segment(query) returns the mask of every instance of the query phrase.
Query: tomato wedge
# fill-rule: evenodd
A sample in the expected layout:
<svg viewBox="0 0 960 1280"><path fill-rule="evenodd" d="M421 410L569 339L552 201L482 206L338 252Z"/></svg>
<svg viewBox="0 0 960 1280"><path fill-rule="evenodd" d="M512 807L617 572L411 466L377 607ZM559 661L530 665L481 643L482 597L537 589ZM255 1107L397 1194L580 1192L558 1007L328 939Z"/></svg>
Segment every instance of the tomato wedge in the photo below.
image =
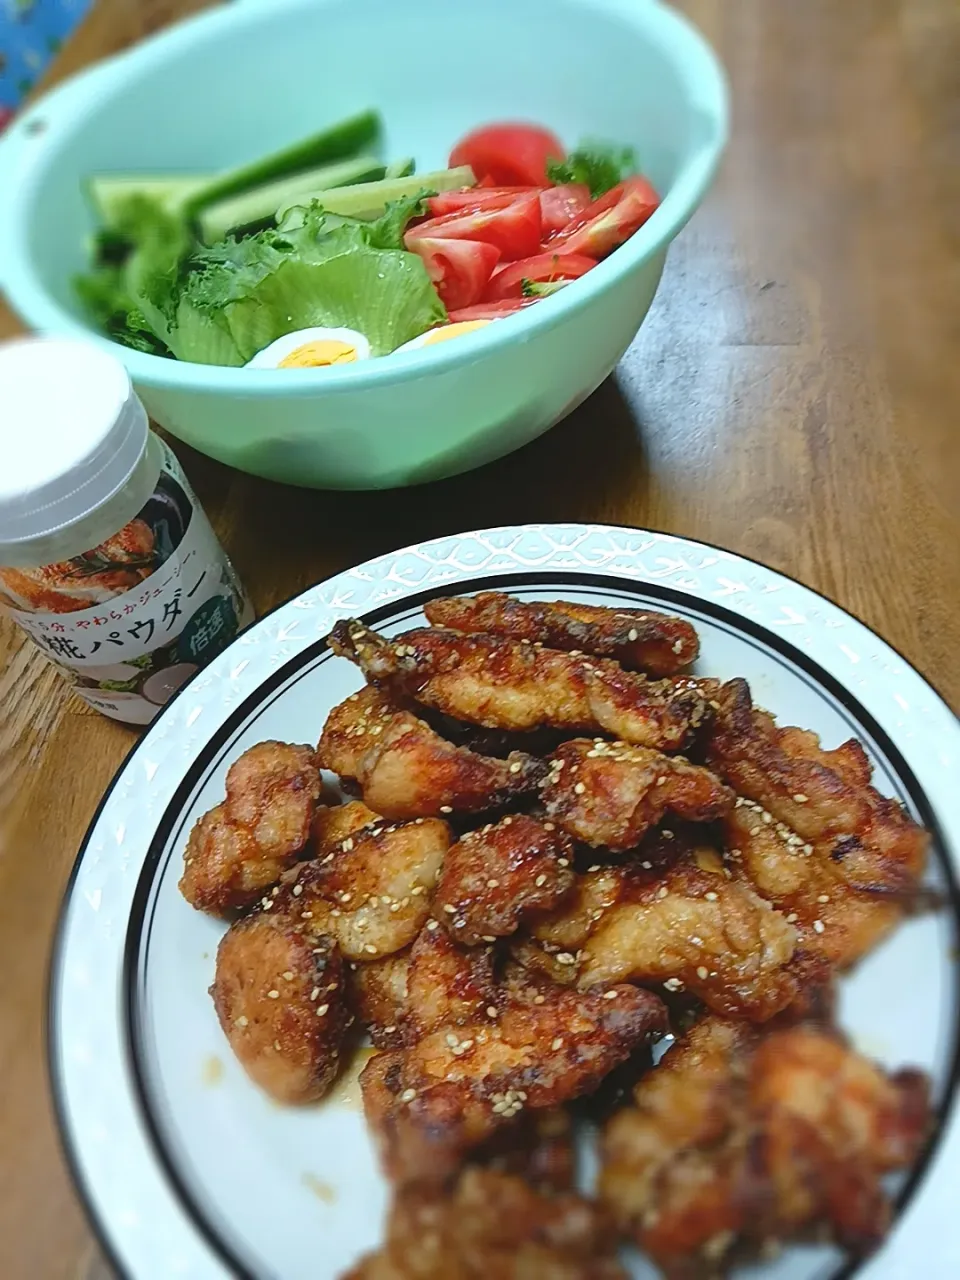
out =
<svg viewBox="0 0 960 1280"><path fill-rule="evenodd" d="M533 189L529 187L475 187L441 193L427 199L426 204L431 216L440 217L463 210L471 209L504 207L521 196L529 194Z"/></svg>
<svg viewBox="0 0 960 1280"><path fill-rule="evenodd" d="M542 232L539 198L535 191L511 201L507 206L454 212L445 216L432 218L411 228L405 235L406 247L415 251L415 241L422 238L468 240L479 241L495 246L504 260L508 261L530 256L539 248Z"/></svg>
<svg viewBox="0 0 960 1280"><path fill-rule="evenodd" d="M437 239L426 237L412 240L407 246L422 258L429 276L448 311L469 306L479 300L500 257L500 251L493 245L477 241L450 239Z"/></svg>
<svg viewBox="0 0 960 1280"><path fill-rule="evenodd" d="M476 320L494 320L514 313L541 300L536 298L516 298L490 302L483 302L448 313L448 320L453 323Z"/></svg>
<svg viewBox="0 0 960 1280"><path fill-rule="evenodd" d="M504 122L482 127L465 136L450 152L449 167L469 165L479 181L492 180L498 185L543 185L547 183L546 167L549 160L564 160L567 154L561 141L547 129L526 123Z"/></svg>
<svg viewBox="0 0 960 1280"><path fill-rule="evenodd" d="M547 252L502 267L493 274L482 296L484 302L523 297L523 281L528 280L535 283L579 278L596 265L596 260L582 255Z"/></svg>
<svg viewBox="0 0 960 1280"><path fill-rule="evenodd" d="M584 184L569 183L546 189L539 194L543 231L545 237L564 229L573 221L583 216L591 206L591 197L589 188Z"/></svg>
<svg viewBox="0 0 960 1280"><path fill-rule="evenodd" d="M642 226L660 204L659 197L650 183L642 177L631 177L593 203L585 215L551 238L545 247L562 254L584 254L601 259L622 244Z"/></svg>

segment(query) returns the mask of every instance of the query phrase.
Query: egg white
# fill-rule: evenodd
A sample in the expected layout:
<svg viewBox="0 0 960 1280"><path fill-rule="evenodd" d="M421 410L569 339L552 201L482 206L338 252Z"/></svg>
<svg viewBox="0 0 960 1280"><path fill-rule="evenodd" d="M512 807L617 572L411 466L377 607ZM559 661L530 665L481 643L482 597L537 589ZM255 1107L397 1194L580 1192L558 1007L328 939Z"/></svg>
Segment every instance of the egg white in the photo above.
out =
<svg viewBox="0 0 960 1280"><path fill-rule="evenodd" d="M432 329L407 342L395 350L394 354L416 350L429 346L441 345L447 341L453 341L457 337L467 333L475 331L493 322L489 320L473 320L456 322ZM446 330L457 330L457 333L451 333L440 339L437 335L442 334Z"/></svg>
<svg viewBox="0 0 960 1280"><path fill-rule="evenodd" d="M276 369L282 360L298 348L310 342L322 340L333 340L342 342L355 348L357 361L371 358L370 344L366 337L358 331L348 328L311 327L292 332L277 339L255 355L247 364L248 368Z"/></svg>

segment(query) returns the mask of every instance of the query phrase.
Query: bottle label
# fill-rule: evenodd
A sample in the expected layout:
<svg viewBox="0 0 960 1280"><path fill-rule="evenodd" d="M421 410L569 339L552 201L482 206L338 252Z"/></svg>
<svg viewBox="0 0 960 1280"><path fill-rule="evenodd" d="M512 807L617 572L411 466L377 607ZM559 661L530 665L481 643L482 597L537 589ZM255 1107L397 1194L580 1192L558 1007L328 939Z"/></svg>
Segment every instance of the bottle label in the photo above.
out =
<svg viewBox="0 0 960 1280"><path fill-rule="evenodd" d="M147 724L191 675L220 652L253 617L236 575L173 454L164 445L164 462L155 490L137 516L120 531L90 551L55 564L26 569L0 567L0 605L71 678L77 694L105 714L135 724Z"/></svg>

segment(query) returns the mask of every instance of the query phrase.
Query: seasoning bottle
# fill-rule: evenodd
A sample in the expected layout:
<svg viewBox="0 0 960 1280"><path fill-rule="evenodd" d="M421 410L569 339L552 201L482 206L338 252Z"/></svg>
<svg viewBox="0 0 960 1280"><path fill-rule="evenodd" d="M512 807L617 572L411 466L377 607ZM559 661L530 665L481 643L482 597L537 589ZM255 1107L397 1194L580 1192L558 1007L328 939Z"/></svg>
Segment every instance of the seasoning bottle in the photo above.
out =
<svg viewBox="0 0 960 1280"><path fill-rule="evenodd" d="M254 616L236 575L171 450L152 431L122 363L97 346L70 340L31 338L0 344L0 606L68 676L79 696L110 717L135 725L148 724L191 674L220 652Z"/></svg>

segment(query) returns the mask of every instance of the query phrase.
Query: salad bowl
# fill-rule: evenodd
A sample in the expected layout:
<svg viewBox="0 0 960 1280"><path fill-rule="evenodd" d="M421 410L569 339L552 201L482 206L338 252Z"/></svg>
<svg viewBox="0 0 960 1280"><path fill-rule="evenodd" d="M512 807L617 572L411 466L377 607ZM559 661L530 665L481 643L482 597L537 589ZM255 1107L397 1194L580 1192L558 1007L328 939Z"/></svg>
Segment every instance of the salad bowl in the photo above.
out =
<svg viewBox="0 0 960 1280"><path fill-rule="evenodd" d="M244 162L342 116L375 105L385 121L388 153L415 156L419 172L441 168L455 139L481 122L498 118L543 121L571 146L586 136L633 146L663 201L654 214L628 241L575 285L458 340L337 368L248 370L177 361L108 343L123 360L152 418L184 442L236 468L283 482L319 488L384 488L425 482L480 466L527 443L565 416L611 373L637 331L657 289L668 247L703 198L724 146L727 128L726 87L717 60L697 32L659 0L488 0L481 6L422 0L415 15L387 0L234 0L96 66L44 97L7 131L0 146L0 287L26 324L41 332L110 341L92 330L74 293L74 278L86 265L94 222L82 186L96 172L202 171Z"/></svg>

